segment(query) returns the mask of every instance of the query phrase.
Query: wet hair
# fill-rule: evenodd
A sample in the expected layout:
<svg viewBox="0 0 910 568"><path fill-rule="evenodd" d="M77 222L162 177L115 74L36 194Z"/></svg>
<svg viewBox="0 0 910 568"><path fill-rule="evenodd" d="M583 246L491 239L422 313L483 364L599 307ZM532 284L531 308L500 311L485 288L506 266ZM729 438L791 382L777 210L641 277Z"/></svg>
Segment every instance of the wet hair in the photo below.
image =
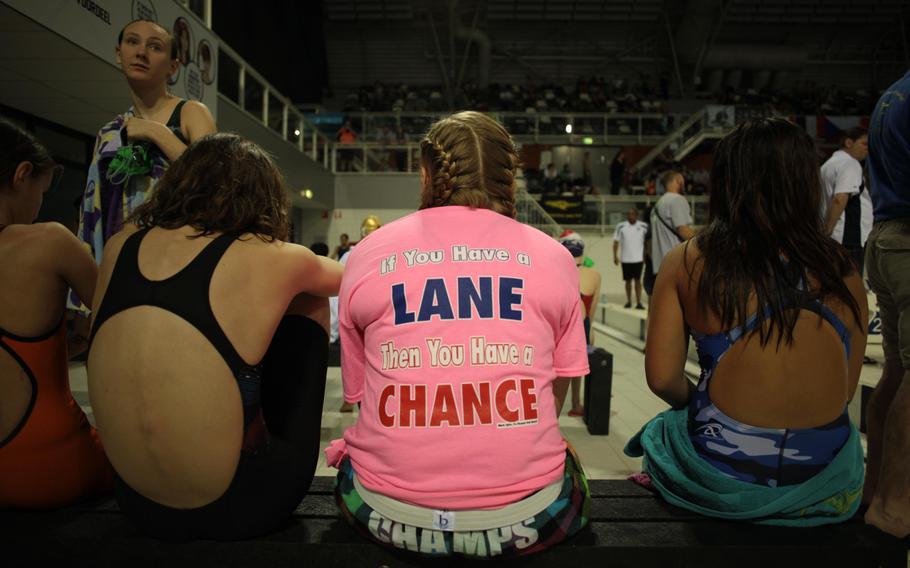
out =
<svg viewBox="0 0 910 568"><path fill-rule="evenodd" d="M257 145L235 134L216 133L204 137L191 144L181 156L171 164L156 186L149 200L134 211L131 221L141 228L154 227L173 229L188 225L197 230L197 237L220 233L239 235L250 233L265 241L287 240L289 235L288 202L285 180L271 158Z"/></svg>
<svg viewBox="0 0 910 568"><path fill-rule="evenodd" d="M803 129L783 118L762 118L748 121L738 126L716 146L711 176L708 226L696 237L703 265L697 291L698 303L704 315L709 309L718 315L724 330L742 324L748 316L749 299L755 297L758 306L756 330L764 347L776 331L778 349L783 339L790 345L799 313L797 309L805 300L822 300L832 296L849 306L860 328L864 328L857 303L843 279L855 269L844 249L825 234L820 214L821 186L814 142ZM806 290L810 276L817 282L815 291Z"/></svg>
<svg viewBox="0 0 910 568"><path fill-rule="evenodd" d="M451 115L433 124L424 138L420 141L421 163L428 175L427 186L422 190L420 209L450 205L458 205L489 209L511 218L516 217L515 194L516 188L515 179L519 158L509 133L495 120L479 112L468 111Z"/></svg>
<svg viewBox="0 0 910 568"><path fill-rule="evenodd" d="M30 162L33 167L32 175L40 175L59 167L50 155L49 151L28 132L16 125L4 119L0 119L0 187L11 184L17 168L23 162Z"/></svg>
<svg viewBox="0 0 910 568"><path fill-rule="evenodd" d="M120 31L118 35L117 43L118 47L122 42L125 31L128 27L137 22L145 22L153 24L164 30L166 32L170 46L171 58L172 61L178 59L178 45L174 33L155 21L142 18L138 18L131 21L124 26Z"/></svg>
<svg viewBox="0 0 910 568"><path fill-rule="evenodd" d="M841 147L845 147L847 140L854 141L858 140L864 136L868 136L868 131L864 128L859 126L855 126L850 128L843 132L841 139Z"/></svg>

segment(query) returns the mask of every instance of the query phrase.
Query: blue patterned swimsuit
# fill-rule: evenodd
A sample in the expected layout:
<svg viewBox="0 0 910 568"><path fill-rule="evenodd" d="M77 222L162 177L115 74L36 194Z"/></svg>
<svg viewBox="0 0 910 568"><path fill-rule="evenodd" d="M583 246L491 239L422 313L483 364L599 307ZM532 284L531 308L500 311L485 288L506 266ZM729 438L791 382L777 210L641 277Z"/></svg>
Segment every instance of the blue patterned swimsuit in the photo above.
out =
<svg viewBox="0 0 910 568"><path fill-rule="evenodd" d="M846 442L850 434L850 422L846 408L840 417L825 426L799 429L762 428L744 424L726 415L712 403L709 394L709 385L714 371L725 354L734 343L754 330L757 323L757 315L753 315L744 324L725 333L707 334L692 333L698 351L701 374L697 389L689 405L689 431L692 444L699 455L722 473L741 481L775 487L802 483L824 469L834 458ZM799 308L816 312L837 331L849 361L850 334L843 322L829 309L816 300L807 300L799 304Z"/></svg>

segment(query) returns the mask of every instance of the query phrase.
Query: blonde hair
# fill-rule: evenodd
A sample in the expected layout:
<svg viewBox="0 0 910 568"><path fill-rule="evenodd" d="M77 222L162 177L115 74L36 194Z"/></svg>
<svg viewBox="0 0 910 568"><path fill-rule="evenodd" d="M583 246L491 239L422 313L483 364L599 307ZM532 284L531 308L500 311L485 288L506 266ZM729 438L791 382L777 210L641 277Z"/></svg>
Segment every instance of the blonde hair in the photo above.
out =
<svg viewBox="0 0 910 568"><path fill-rule="evenodd" d="M511 218L516 217L515 196L515 176L519 158L511 137L502 125L485 115L477 112L468 111L452 115L433 124L427 134L420 142L421 164L425 170L428 178L422 191L420 209L449 205L457 205L489 209Z"/></svg>

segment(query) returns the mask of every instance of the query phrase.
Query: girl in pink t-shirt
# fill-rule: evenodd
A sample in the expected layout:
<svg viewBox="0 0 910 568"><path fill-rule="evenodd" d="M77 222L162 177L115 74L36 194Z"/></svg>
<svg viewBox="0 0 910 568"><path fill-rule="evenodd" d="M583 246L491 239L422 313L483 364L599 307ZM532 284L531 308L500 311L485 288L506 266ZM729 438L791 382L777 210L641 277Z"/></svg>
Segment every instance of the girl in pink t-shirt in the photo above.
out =
<svg viewBox="0 0 910 568"><path fill-rule="evenodd" d="M570 254L548 235L515 221L514 175L518 158L509 134L497 122L479 113L465 111L435 123L421 143L421 210L368 235L350 252L339 298L339 324L345 401L361 403L358 422L327 450L329 463L338 467L337 498L345 516L370 539L395 547L429 554L460 554L472 556L513 556L539 551L572 536L585 525L589 492L580 465L560 435L555 408L554 384L557 377L574 377L588 373L577 273Z"/></svg>

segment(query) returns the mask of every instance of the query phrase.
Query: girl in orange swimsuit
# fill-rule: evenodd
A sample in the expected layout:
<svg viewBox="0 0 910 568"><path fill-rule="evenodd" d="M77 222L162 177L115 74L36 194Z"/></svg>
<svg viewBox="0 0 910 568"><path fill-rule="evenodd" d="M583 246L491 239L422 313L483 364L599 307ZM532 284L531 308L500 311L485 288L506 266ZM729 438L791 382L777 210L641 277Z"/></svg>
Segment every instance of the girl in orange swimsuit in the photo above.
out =
<svg viewBox="0 0 910 568"><path fill-rule="evenodd" d="M60 173L47 151L28 134L10 123L0 120L0 508L54 508L106 492L111 486L112 472L98 437L72 396L69 386L66 329L64 318L65 295L69 286L90 303L98 272L89 253L65 227L56 223L30 224L39 211L44 194L53 184Z"/></svg>

